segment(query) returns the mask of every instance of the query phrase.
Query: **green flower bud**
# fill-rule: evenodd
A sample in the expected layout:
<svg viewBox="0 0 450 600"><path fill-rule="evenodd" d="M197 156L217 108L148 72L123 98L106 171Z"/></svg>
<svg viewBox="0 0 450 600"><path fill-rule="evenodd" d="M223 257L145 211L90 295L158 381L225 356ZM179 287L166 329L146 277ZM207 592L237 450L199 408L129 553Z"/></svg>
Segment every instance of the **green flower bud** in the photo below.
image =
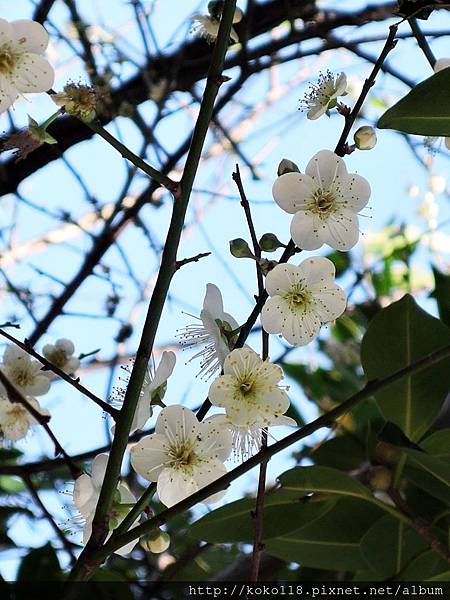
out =
<svg viewBox="0 0 450 600"><path fill-rule="evenodd" d="M368 477L367 481L370 488L375 491L381 491L385 492L390 489L393 480L391 472L385 467L381 466L377 466L370 469L368 473Z"/></svg>
<svg viewBox="0 0 450 600"><path fill-rule="evenodd" d="M241 238L236 238L238 239L231 240L229 244L230 244L230 251L233 256L237 258L255 258L249 247L247 242Z"/></svg>
<svg viewBox="0 0 450 600"><path fill-rule="evenodd" d="M277 172L278 176L280 176L287 173L296 172L300 172L299 167L292 161L288 159L282 159L278 167Z"/></svg>
<svg viewBox="0 0 450 600"><path fill-rule="evenodd" d="M369 126L362 126L355 132L354 137L355 146L360 150L370 150L375 147L377 142L377 138L376 133L373 127Z"/></svg>
<svg viewBox="0 0 450 600"><path fill-rule="evenodd" d="M158 529L153 531L146 535L141 537L139 541L140 546L145 550L157 554L162 553L168 549L170 545L170 536L165 532Z"/></svg>
<svg viewBox="0 0 450 600"><path fill-rule="evenodd" d="M260 238L259 243L261 250L268 252L273 252L281 247L287 247L283 243L279 241L275 235L271 233L266 233Z"/></svg>

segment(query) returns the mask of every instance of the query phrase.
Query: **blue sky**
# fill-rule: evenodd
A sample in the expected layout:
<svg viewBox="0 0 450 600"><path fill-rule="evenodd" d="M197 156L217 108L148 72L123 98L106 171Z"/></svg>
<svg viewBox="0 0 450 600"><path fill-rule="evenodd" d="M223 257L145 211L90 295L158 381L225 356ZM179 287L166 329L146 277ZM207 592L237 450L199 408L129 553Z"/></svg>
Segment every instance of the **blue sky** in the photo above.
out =
<svg viewBox="0 0 450 600"><path fill-rule="evenodd" d="M261 178L254 182L241 164L247 196L251 199L255 224L259 234L270 231L287 242L291 218L271 201L271 188L279 161L286 156L303 168L317 150L334 147L342 129L342 118L337 115L309 122L297 107L310 79L314 79L319 69L345 70L350 79L362 81L372 67L343 50L327 53L319 65L314 57L282 65L275 72L252 78L241 96L249 106L259 106L266 101L272 76L287 87L275 103L255 115L247 133L237 127L243 120L242 111L235 107L223 116L224 123L243 137L242 150L256 162ZM239 201L197 192L192 197L187 221L199 224L187 230L180 247L179 258L211 250L213 255L197 264L184 267L176 275L171 290L175 300L166 307L157 339L159 345L174 341L176 330L193 321L182 310L198 315L208 281L222 288L226 310L242 323L252 308L255 279L252 261L231 259L228 252L229 239L248 236ZM393 218L424 229L426 225L416 212L430 183L426 172L418 166L403 139L393 132L379 131L377 148L369 152L355 152L345 160L349 170L358 172L369 180L372 190L370 217L361 221L363 240ZM43 402L52 414L52 426L69 453L78 453L105 442L105 421L98 408L61 382L55 385ZM115 199L126 176L124 161L102 140L94 138L66 152L67 161L79 170L87 187L103 205ZM20 191L25 198L52 211L67 210L76 218L91 210L73 176L63 164L54 162L21 184ZM119 42L137 64L143 64L144 55L129 3L107 0L77 2L84 17L109 32L120 31ZM100 358L110 357L119 323L109 320L67 317L57 320L37 347L61 337L71 337L80 353L100 348ZM189 15L206 7L206 2L166 0L155 3L154 28L161 48L168 48L184 38L190 26ZM69 240L73 249L61 245L35 254L27 261L67 282L79 268L80 252L90 247L88 238L75 236ZM185 364L189 353L178 351L177 364L166 398L169 403L183 402L196 407L206 395L209 384L195 377L199 364ZM230 176L238 159L230 152L207 161L197 175L194 188L237 196ZM120 236L138 278L146 282L158 265L142 234L131 226ZM401 40L388 61L415 82L432 74L429 65L411 40ZM19 215L18 243L33 239L58 226L56 222L33 209L21 205ZM92 276L66 308L72 311L98 312L109 286ZM195 115L183 109L165 121L157 132L169 150L175 148L189 132ZM123 266L116 250L112 249L103 262L115 270L123 300L117 313L126 318L139 298L123 272ZM82 77L82 67L62 43L53 46L50 53L59 63L54 89L60 90L67 80ZM37 275L24 261L9 268L7 275L37 291L59 293L61 286ZM26 123L27 113L42 121L54 111L54 105L47 97L35 97L32 102L18 101L13 116L16 123ZM17 543L40 545L50 531L44 522L33 530L20 518L10 533ZM160 210L144 209L143 215L157 238L162 243L170 216L170 199L166 196ZM369 96L390 103L408 90L404 85L382 74ZM38 431L17 445L29 458L52 450L43 431ZM29 0L0 0L0 16L10 20L31 16ZM121 117L108 127L113 134L121 137L137 152L141 141L134 126ZM83 375L83 383L103 396L109 373L96 372ZM44 499L62 522L68 516L63 506L67 499L62 495L44 494ZM356 33L344 28L338 33L347 38L386 32L388 24L370 24ZM311 364L318 359L314 344L290 354L290 360ZM256 484L256 470L229 491L226 500L236 498ZM295 385L291 396L306 418L312 418L315 412ZM67 12L59 2L50 16L53 24L67 32ZM269 478L273 478L289 465L289 452L270 462ZM448 169L448 156L431 156L433 175L443 176ZM428 30L450 26L450 17L439 13L423 25ZM135 322L135 331L125 350L131 352L136 345L145 311L144 303ZM13 574L17 564L17 553L9 552L0 570L7 577ZM447 198L438 194L439 222L445 222L450 216ZM449 56L448 43L442 40L432 44L437 57ZM365 124L376 120L381 110L369 100ZM3 198L3 220L10 221L13 206L13 198ZM142 115L150 121L156 108L150 101L142 107ZM418 255L419 268L427 269L428 251L423 248ZM273 337L270 356L277 357L284 347ZM13 304L4 298L2 320L9 318ZM339 9L353 10L364 2L339 2ZM377 57L383 43L371 43L365 50ZM21 314L22 337L33 327ZM413 183L422 190L416 199L407 192ZM175 108L184 98L178 94L168 102ZM135 67L127 63L123 71L126 76L133 74ZM6 118L0 116L0 131L8 126ZM144 178L135 185L138 191L146 186ZM428 310L435 311L434 305L424 300ZM213 137L210 133L206 146L211 147ZM322 6L335 6L336 2L323 2ZM296 85L287 85L298 77ZM255 337L255 350L260 341ZM197 85L200 95L203 84Z"/></svg>

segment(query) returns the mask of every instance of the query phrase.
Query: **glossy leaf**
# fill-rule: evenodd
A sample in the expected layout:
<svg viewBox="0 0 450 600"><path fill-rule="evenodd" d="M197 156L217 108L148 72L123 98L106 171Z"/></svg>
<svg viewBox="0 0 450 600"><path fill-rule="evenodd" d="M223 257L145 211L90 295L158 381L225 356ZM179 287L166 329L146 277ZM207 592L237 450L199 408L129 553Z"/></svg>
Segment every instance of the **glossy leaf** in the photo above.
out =
<svg viewBox="0 0 450 600"><path fill-rule="evenodd" d="M441 319L446 325L450 326L450 275L443 273L435 267L433 267L433 272L435 283L435 288L431 295L431 296L435 298L438 306L439 315Z"/></svg>
<svg viewBox="0 0 450 600"><path fill-rule="evenodd" d="M361 541L361 551L369 566L382 578L389 578L400 573L412 558L428 547L426 541L414 530L390 516L387 515L376 521L363 537Z"/></svg>
<svg viewBox="0 0 450 600"><path fill-rule="evenodd" d="M430 136L450 136L450 104L448 100L448 91L450 87L450 67L436 73L424 81L415 86L410 92L384 113L377 123L377 127L381 129L394 129L406 133Z"/></svg>
<svg viewBox="0 0 450 600"><path fill-rule="evenodd" d="M443 429L433 433L422 441L421 440L420 446L426 453L445 461L450 461L450 429Z"/></svg>
<svg viewBox="0 0 450 600"><path fill-rule="evenodd" d="M361 349L362 364L368 380L385 377L450 343L450 329L420 308L411 296L408 295L379 312L371 322L362 342ZM385 419L396 424L411 441L417 441L429 428L435 419L447 393L450 358L401 379L384 390L375 394L376 401Z"/></svg>
<svg viewBox="0 0 450 600"><path fill-rule="evenodd" d="M189 536L197 539L214 543L241 542L247 541L251 542L254 536L254 521L255 499L245 498L214 510L203 517L192 525L189 531ZM310 502L302 501L303 493L295 491L294 494L280 490L268 495L265 500L263 538L264 540L292 530L319 517L332 508L334 501Z"/></svg>
<svg viewBox="0 0 450 600"><path fill-rule="evenodd" d="M265 545L265 552L291 562L296 562L304 566L332 570L345 570L354 571L367 568L367 564L361 552L360 545L361 539L375 520L382 515L380 509L357 498L341 498L332 509L319 519L296 530L268 540Z"/></svg>

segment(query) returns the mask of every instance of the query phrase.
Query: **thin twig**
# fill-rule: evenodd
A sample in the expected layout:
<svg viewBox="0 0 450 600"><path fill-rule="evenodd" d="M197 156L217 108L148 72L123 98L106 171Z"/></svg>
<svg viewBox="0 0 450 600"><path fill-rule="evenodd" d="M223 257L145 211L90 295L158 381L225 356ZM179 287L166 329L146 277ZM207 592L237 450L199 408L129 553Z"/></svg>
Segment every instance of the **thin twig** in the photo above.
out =
<svg viewBox="0 0 450 600"><path fill-rule="evenodd" d="M424 54L432 69L434 69L436 59L427 40L420 27L418 23L416 18L412 18L407 20L415 37L419 46L422 50Z"/></svg>
<svg viewBox="0 0 450 600"><path fill-rule="evenodd" d="M33 406L28 401L17 389L0 368L0 381L3 385L6 391L10 402L21 404L31 415L45 430L52 441L55 449L55 455L61 454L73 478L76 479L82 472L72 460L70 456L65 451L52 431L48 424L50 417L42 414Z"/></svg>
<svg viewBox="0 0 450 600"><path fill-rule="evenodd" d="M201 259L207 257L211 255L211 252L203 252L205 253L200 253L194 256L177 261L176 260L176 264L175 269L178 270L179 269L185 265L193 262L197 262Z"/></svg>
<svg viewBox="0 0 450 600"><path fill-rule="evenodd" d="M371 88L374 84L377 76L382 67L385 59L391 50L395 47L396 43L395 37L398 29L398 25L392 25L389 29L389 33L381 53L373 68L373 69L369 76L365 81L360 95L353 108L350 112L344 114L345 118L345 122L343 130L335 149L335 153L339 156L345 156L348 150L347 139L351 129Z"/></svg>
<svg viewBox="0 0 450 600"><path fill-rule="evenodd" d="M48 370L53 372L59 377L67 382L84 395L89 398L115 419L119 413L119 411L101 399L81 384L78 379L75 379L70 376L37 352L34 349L26 340L22 342L0 328L0 334L35 358ZM3 325L7 326L8 324Z"/></svg>

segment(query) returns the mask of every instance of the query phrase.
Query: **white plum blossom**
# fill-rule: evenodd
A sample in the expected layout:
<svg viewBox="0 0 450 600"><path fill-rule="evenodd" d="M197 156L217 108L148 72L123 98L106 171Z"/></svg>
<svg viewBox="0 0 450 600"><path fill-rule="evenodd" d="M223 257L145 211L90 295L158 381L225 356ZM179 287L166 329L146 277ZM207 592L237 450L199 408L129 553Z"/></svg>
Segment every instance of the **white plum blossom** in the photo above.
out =
<svg viewBox="0 0 450 600"><path fill-rule="evenodd" d="M47 91L52 87L54 80L54 70L43 56L48 44L48 34L42 25L34 21L28 20L20 20L9 22L0 18L0 114L12 106L16 99L24 93L39 93Z"/></svg>
<svg viewBox="0 0 450 600"><path fill-rule="evenodd" d="M197 324L189 325L178 335L183 339L184 346L188 348L199 345L205 347L195 354L190 360L201 357L201 365L200 375L206 378L210 377L213 373L221 368L227 355L230 351L229 344L223 332L232 332L238 328L238 324L232 316L224 311L221 293L216 285L209 283L207 289L200 317L193 317L201 321Z"/></svg>
<svg viewBox="0 0 450 600"><path fill-rule="evenodd" d="M42 371L42 366L38 361L32 360L26 351L14 345L9 345L5 350L3 357L3 362L0 366L3 372L12 384L25 396L39 396L47 393L50 387L50 381L48 376L48 372Z"/></svg>
<svg viewBox="0 0 450 600"><path fill-rule="evenodd" d="M85 545L89 539L92 531L92 523L104 478L108 460L108 454L98 454L92 462L91 475L85 473L76 479L73 491L73 502L75 507L79 512L84 521L83 534L83 544ZM131 507L136 501L134 496L125 485L119 483L112 509L109 515L110 519L110 528L114 529L121 523L131 509ZM128 554L136 544L136 539L128 544L115 551L115 553L122 555ZM139 523L137 519L131 527Z"/></svg>
<svg viewBox="0 0 450 600"><path fill-rule="evenodd" d="M73 343L70 339L62 338L56 341L54 345L50 344L46 344L43 348L43 354L46 359L61 370L68 374L74 373L80 367L80 360L73 355L75 348Z"/></svg>
<svg viewBox="0 0 450 600"><path fill-rule="evenodd" d="M227 430L210 418L200 423L191 410L181 405L175 405L164 408L156 420L155 433L140 440L131 450L131 464L136 472L149 481L157 481L157 490L160 501L166 506L170 507L212 482L226 473L224 462L230 454L232 447L231 436ZM216 502L222 498L226 491L221 491L205 499L206 504Z"/></svg>
<svg viewBox="0 0 450 600"><path fill-rule="evenodd" d="M193 24L192 31L200 37L204 38L210 44L214 42L217 38L220 24L221 8L220 3L213 3L211 2L208 7L210 11L210 15L194 14L192 18ZM236 7L233 17L233 25L241 21L243 17L242 10ZM239 40L237 33L233 27L231 27L230 34L230 39L236 44Z"/></svg>
<svg viewBox="0 0 450 600"><path fill-rule="evenodd" d="M356 174L348 174L344 160L330 150L321 150L309 161L304 174L292 172L284 174L277 178L273 186L273 196L278 205L287 212L294 215L290 229L292 238L298 247L304 250L316 250L325 243L337 250L346 251L350 249L358 242L359 236L358 214L366 205L370 197L370 186L366 179Z"/></svg>
<svg viewBox="0 0 450 600"><path fill-rule="evenodd" d="M5 439L16 441L25 437L30 428L39 424L36 420L23 404L16 402L11 402L5 398L0 398L0 431ZM27 402L43 416L47 416L50 414L47 410L40 407L39 403L35 398L27 397Z"/></svg>
<svg viewBox="0 0 450 600"><path fill-rule="evenodd" d="M264 427L272 425L274 421L288 410L290 403L287 392L278 385L283 377L283 369L267 360L262 360L258 354L249 347L234 349L226 358L223 367L223 375L219 376L211 385L209 391L209 400L214 405L225 409L227 419L235 431L235 451L236 449L236 436L240 440L243 434L250 447L254 445L252 441ZM245 430L249 430L248 438ZM246 445L246 441L238 443Z"/></svg>
<svg viewBox="0 0 450 600"><path fill-rule="evenodd" d="M130 433L143 428L148 420L153 415L153 407L155 401L159 402L163 399L167 386L167 382L173 371L176 361L176 357L173 351L163 351L160 362L153 375L150 367L147 367L141 392L133 419ZM113 425L112 432L116 429Z"/></svg>
<svg viewBox="0 0 450 600"><path fill-rule="evenodd" d="M308 91L302 100L300 108L307 111L307 118L311 120L315 120L324 114L328 114L330 109L336 106L338 97L346 95L347 83L347 77L343 72L335 77L328 69L325 73L321 73L316 84L311 84Z"/></svg>
<svg viewBox="0 0 450 600"><path fill-rule="evenodd" d="M270 297L266 302L261 313L261 320L262 326L267 333L275 334L280 333L292 346L302 346L311 342L318 334L322 324L335 320L343 313L346 307L346 297L343 291L335 282L335 268L333 263L325 257L313 257L305 260L298 266L287 264L279 264L270 271L266 277L265 286Z"/></svg>

